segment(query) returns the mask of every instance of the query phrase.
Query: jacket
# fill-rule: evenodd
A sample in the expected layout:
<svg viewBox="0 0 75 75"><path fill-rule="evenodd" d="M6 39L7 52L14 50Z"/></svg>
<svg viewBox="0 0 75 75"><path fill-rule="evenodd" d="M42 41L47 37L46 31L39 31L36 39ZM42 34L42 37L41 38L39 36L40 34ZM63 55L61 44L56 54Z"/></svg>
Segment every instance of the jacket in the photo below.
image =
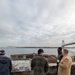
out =
<svg viewBox="0 0 75 75"><path fill-rule="evenodd" d="M47 60L43 57L41 56L36 56L32 59L31 64L31 69L34 70L34 75L45 75L45 74L48 70L49 67L48 64Z"/></svg>
<svg viewBox="0 0 75 75"><path fill-rule="evenodd" d="M62 54L59 54L57 58L57 70L58 68L59 64L63 56Z"/></svg>
<svg viewBox="0 0 75 75"><path fill-rule="evenodd" d="M0 57L0 75L10 75L12 69L12 65L11 60L7 57Z"/></svg>
<svg viewBox="0 0 75 75"><path fill-rule="evenodd" d="M72 62L72 58L68 55L67 55L63 57L59 64L58 73L58 75L70 75Z"/></svg>

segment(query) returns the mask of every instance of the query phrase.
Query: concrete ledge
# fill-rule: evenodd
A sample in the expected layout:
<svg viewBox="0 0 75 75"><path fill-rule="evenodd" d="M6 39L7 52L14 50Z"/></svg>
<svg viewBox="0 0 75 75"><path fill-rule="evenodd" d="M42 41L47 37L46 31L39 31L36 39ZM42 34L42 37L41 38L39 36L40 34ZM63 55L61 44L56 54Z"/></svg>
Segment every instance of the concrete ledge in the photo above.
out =
<svg viewBox="0 0 75 75"><path fill-rule="evenodd" d="M58 64L55 63L50 63L49 66L50 66L49 71L45 74L48 75L57 75L57 69L56 65ZM31 71L25 72L27 71L22 71L24 72L12 72L11 75L31 75ZM75 62L73 62L72 65L71 71L71 75L75 75Z"/></svg>
<svg viewBox="0 0 75 75"><path fill-rule="evenodd" d="M49 63L49 66L57 66L57 64L55 63ZM72 65L75 65L75 62L73 62Z"/></svg>

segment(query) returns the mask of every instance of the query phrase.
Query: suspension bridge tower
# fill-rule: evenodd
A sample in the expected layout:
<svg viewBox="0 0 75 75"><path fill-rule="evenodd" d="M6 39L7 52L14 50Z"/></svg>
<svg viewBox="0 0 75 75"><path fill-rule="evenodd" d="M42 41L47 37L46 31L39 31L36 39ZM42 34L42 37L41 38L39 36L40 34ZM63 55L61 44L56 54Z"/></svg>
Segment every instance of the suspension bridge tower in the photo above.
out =
<svg viewBox="0 0 75 75"><path fill-rule="evenodd" d="M64 40L62 40L62 49L64 49L64 46L65 44Z"/></svg>

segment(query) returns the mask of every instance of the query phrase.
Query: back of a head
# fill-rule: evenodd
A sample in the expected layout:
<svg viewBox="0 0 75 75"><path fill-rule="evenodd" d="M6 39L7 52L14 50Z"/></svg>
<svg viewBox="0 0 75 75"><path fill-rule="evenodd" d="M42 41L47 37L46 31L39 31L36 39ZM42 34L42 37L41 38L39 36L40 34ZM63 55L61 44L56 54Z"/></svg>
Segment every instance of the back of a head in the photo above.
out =
<svg viewBox="0 0 75 75"><path fill-rule="evenodd" d="M39 49L38 52L38 54L44 53L43 49Z"/></svg>
<svg viewBox="0 0 75 75"><path fill-rule="evenodd" d="M9 58L5 56L5 50L1 49L3 50L0 50L0 62L3 64L5 64L9 62Z"/></svg>

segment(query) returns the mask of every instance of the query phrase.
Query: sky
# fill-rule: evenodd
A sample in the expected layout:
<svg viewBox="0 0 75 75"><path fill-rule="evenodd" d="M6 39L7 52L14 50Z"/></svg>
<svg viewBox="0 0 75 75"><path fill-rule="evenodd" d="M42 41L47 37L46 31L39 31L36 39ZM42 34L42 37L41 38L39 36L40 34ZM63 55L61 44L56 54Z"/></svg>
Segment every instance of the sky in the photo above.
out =
<svg viewBox="0 0 75 75"><path fill-rule="evenodd" d="M74 42L75 38L75 0L0 0L0 47L7 46L35 46L33 47L37 46L52 47L61 46L62 44L62 40L64 40L66 44L67 43Z"/></svg>

